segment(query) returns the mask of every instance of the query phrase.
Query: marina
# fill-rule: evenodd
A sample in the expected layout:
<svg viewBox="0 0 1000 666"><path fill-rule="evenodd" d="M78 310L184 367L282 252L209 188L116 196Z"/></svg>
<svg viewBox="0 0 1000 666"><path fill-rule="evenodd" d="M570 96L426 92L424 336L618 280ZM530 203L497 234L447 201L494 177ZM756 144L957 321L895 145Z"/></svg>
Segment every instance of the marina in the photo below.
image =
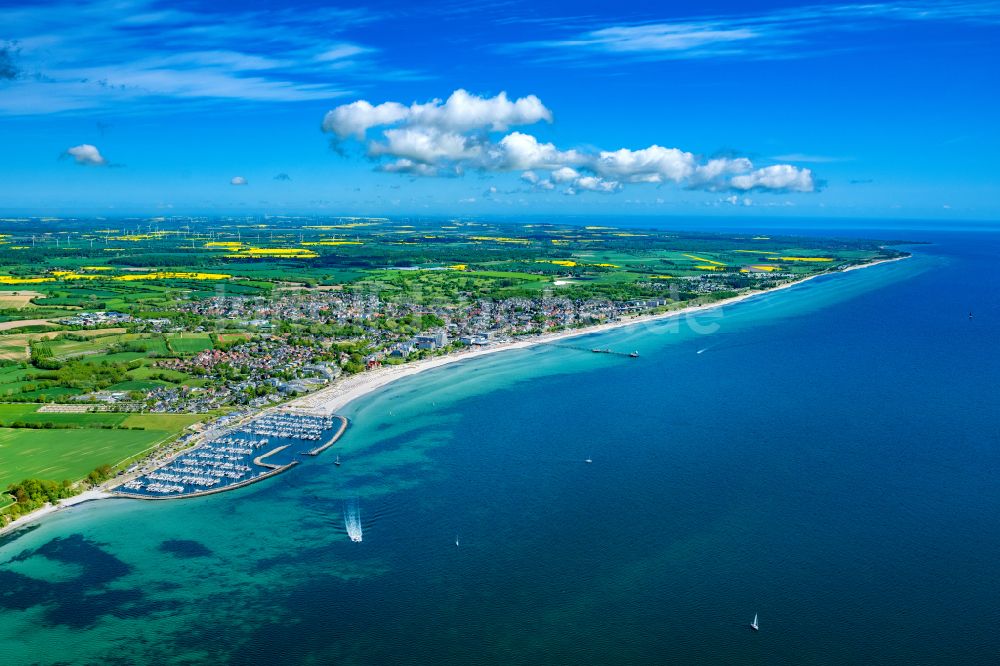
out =
<svg viewBox="0 0 1000 666"><path fill-rule="evenodd" d="M116 495L141 499L171 499L198 496L238 488L285 471L298 463L297 455L314 456L333 445L346 430L347 420L342 417L279 412L269 412L241 425L209 436L199 445L179 455L158 469L127 481L112 491Z"/></svg>

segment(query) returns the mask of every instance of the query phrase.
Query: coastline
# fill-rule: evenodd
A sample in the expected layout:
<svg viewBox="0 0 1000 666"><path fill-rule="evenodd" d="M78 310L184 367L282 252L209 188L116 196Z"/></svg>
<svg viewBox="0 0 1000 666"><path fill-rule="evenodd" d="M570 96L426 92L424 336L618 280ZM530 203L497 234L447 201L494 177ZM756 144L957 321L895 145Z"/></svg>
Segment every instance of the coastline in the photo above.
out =
<svg viewBox="0 0 1000 666"><path fill-rule="evenodd" d="M331 415L358 399L398 380L446 365L508 350L528 348L534 346L656 321L685 316L724 307L756 297L781 291L825 275L834 275L905 259L913 255L906 255L848 267L837 271L820 273L779 285L770 289L752 291L730 298L706 304L696 305L661 313L640 315L577 329L528 337L524 339L504 342L481 349L475 349L393 366L387 366L371 371L354 375L316 392L283 404L280 408L327 415Z"/></svg>
<svg viewBox="0 0 1000 666"><path fill-rule="evenodd" d="M48 515L69 507L91 501L112 498L112 494L101 489L92 489L71 497L61 500L56 504L47 504L23 516L0 528L0 536L36 521Z"/></svg>
<svg viewBox="0 0 1000 666"><path fill-rule="evenodd" d="M785 283L769 289L751 291L734 297L706 304L696 305L666 312L640 315L573 330L539 335L500 343L481 349L469 350L394 366L388 366L351 376L309 395L267 408L261 412L278 409L326 415L333 415L351 403L400 379L450 364L514 349L523 349L564 340L716 309L793 287L825 275L834 275L910 258L906 255L848 267L837 271L820 273ZM83 502L117 497L102 486L61 501L55 505L49 504L21 517L0 529L0 536L31 523L57 511Z"/></svg>

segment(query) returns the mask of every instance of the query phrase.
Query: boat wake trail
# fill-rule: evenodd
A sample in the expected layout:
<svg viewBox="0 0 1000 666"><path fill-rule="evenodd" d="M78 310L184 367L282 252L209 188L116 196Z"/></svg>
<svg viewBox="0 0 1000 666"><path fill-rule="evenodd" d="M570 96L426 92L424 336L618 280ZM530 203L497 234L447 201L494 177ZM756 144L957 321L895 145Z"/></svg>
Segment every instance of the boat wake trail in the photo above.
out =
<svg viewBox="0 0 1000 666"><path fill-rule="evenodd" d="M353 542L361 542L363 533L360 514L360 509L357 498L345 502L344 509L344 516L345 528L350 538Z"/></svg>

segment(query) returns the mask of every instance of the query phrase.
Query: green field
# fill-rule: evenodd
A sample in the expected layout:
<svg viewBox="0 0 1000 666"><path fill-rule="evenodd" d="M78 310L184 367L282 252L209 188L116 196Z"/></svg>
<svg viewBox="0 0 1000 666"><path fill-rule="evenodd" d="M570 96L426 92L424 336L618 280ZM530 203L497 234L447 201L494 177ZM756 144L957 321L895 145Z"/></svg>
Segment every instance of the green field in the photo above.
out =
<svg viewBox="0 0 1000 666"><path fill-rule="evenodd" d="M23 397L27 397L40 402L50 402L58 398L64 398L82 393L82 389L67 387L61 387L57 386L29 391L22 391L19 395Z"/></svg>
<svg viewBox="0 0 1000 666"><path fill-rule="evenodd" d="M239 342L247 340L251 337L248 333L220 333L216 336L220 342L225 344L228 343Z"/></svg>
<svg viewBox="0 0 1000 666"><path fill-rule="evenodd" d="M202 416L187 414L89 414L36 414L40 418L55 421L54 417L67 416L79 421L94 423L105 419L119 423L125 428L138 427L148 428L143 430L84 428L68 430L43 430L0 428L0 488L29 477L57 480L82 478L99 465L117 463L175 435L187 426L200 420ZM15 413L20 406L0 405L9 414Z"/></svg>
<svg viewBox="0 0 1000 666"><path fill-rule="evenodd" d="M123 353L135 354L132 358L138 358L150 353L154 353L164 356L170 354L167 345L162 336L121 333L118 328L117 334L91 335L85 340L72 339L71 336L78 336L82 334L75 332L64 333L57 338L37 343L37 347L51 351L53 357L58 360L77 359L88 362L100 362ZM128 347L128 351L105 353L114 348L121 348Z"/></svg>
<svg viewBox="0 0 1000 666"><path fill-rule="evenodd" d="M147 391L162 387L172 385L167 382L152 380L128 380L108 387L108 391Z"/></svg>
<svg viewBox="0 0 1000 666"><path fill-rule="evenodd" d="M5 487L9 484L27 478L40 478L56 480L69 479L74 480L82 478L99 465L112 464L137 453L167 438L170 433L159 431L103 430L94 429L64 430L29 430L0 428L0 459L3 463L0 473L0 486Z"/></svg>
<svg viewBox="0 0 1000 666"><path fill-rule="evenodd" d="M170 335L167 340L170 349L174 352L180 354L192 354L211 349L214 347L210 336L206 333L179 333Z"/></svg>
<svg viewBox="0 0 1000 666"><path fill-rule="evenodd" d="M85 427L107 425L119 425L130 415L126 413L99 412L91 413L38 413L39 406L35 404L0 404L0 422L7 424L17 421L28 423L42 423L49 422L57 424L78 424Z"/></svg>
<svg viewBox="0 0 1000 666"><path fill-rule="evenodd" d="M120 352L105 354L97 354L79 359L89 363L126 363L147 357L144 353L127 351L128 352Z"/></svg>
<svg viewBox="0 0 1000 666"><path fill-rule="evenodd" d="M120 423L124 427L141 427L148 430L179 431L193 424L205 419L208 415L200 414L171 414L158 413L154 414L130 414Z"/></svg>

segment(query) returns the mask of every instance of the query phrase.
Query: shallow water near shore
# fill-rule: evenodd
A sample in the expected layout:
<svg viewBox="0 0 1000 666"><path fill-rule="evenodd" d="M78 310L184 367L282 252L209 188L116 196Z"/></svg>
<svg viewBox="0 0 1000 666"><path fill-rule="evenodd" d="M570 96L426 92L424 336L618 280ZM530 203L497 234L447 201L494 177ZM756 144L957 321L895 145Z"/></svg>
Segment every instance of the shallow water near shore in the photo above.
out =
<svg viewBox="0 0 1000 666"><path fill-rule="evenodd" d="M72 507L0 540L0 659L1 663L419 663L454 664L533 663L990 663L1000 651L998 606L1000 424L995 417L1000 392L1000 279L995 274L1000 235L918 233L936 244L916 247L912 259L827 277L691 318L656 322L577 339L569 346L544 345L460 362L399 381L343 410L352 424L335 448L273 479L230 493L172 502L105 500ZM345 532L344 510L357 503L364 542L352 543ZM591 353L572 347L640 351L638 360ZM760 613L760 633L747 630L754 613Z"/></svg>

